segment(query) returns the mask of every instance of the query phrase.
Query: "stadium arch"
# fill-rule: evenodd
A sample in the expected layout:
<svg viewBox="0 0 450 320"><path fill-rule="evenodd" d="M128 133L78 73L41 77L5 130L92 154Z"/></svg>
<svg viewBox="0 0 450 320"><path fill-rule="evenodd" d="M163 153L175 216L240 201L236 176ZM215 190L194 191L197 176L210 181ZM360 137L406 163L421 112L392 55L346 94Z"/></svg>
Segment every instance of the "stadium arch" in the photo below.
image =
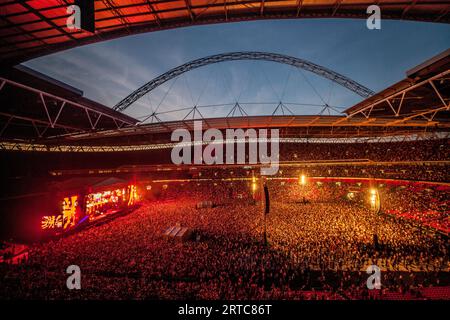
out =
<svg viewBox="0 0 450 320"><path fill-rule="evenodd" d="M269 61L288 65L308 71L334 82L354 92L364 98L372 96L374 92L364 86L349 78L331 70L306 60L282 54L265 52L249 51L251 52L232 52L213 55L191 61L174 68L164 73L148 82L127 96L112 108L117 111L123 111L136 101L157 87L170 80L188 71L208 65L222 62L231 61L248 60Z"/></svg>

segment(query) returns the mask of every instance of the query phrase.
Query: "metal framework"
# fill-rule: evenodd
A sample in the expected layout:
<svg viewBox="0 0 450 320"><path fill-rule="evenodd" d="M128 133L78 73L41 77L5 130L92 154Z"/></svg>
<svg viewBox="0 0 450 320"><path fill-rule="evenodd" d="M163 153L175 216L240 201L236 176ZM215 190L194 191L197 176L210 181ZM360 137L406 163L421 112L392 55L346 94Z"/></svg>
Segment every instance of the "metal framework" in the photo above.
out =
<svg viewBox="0 0 450 320"><path fill-rule="evenodd" d="M374 4L380 5L383 19L415 20L446 23L450 22L450 4L448 0L345 0L185 0L129 0L125 1L95 0L95 33L79 30L69 30L66 25L68 15L66 11L67 6L73 4L75 0L52 0L40 1L2 0L0 4L0 61L8 65L12 65L39 56L89 43L97 42L134 34L195 25L263 19L332 18L367 18L367 6Z"/></svg>
<svg viewBox="0 0 450 320"><path fill-rule="evenodd" d="M122 152L145 151L167 149L173 148L178 143L158 143L134 145L51 145L16 142L0 142L0 150L9 151L21 151L58 152L96 153L113 152ZM426 140L437 140L450 138L450 133L423 132L415 135L410 134L402 136L372 137L334 138L279 138L278 142L283 144L292 143L337 143L342 144L365 143L400 142ZM237 140L224 140L223 143L235 143ZM440 164L442 161L433 161ZM446 163L450 163L450 161L444 161ZM239 140L236 142L245 142ZM202 143L207 145L207 142ZM187 145L193 145L191 143Z"/></svg>
<svg viewBox="0 0 450 320"><path fill-rule="evenodd" d="M130 94L114 106L113 109L119 111L123 111L136 101L157 87L170 80L188 71L208 65L227 61L250 60L268 61L280 63L293 66L316 74L332 81L354 92L362 97L367 98L374 94L374 92L353 80L338 73L303 59L298 58L281 54L264 52L232 52L209 56L191 61L172 69L148 82Z"/></svg>
<svg viewBox="0 0 450 320"><path fill-rule="evenodd" d="M201 121L203 129L213 128L221 130L232 129L243 129L274 128L279 129L279 135L283 138L306 138L312 141L317 138L325 138L329 141L333 139L395 139L406 136L416 139L433 135L445 134L450 129L450 123L444 123L433 121L429 122L423 119L416 119L403 124L389 125L397 119L387 118L367 119L363 117L348 118L344 116L300 116L296 115L274 116L249 116L225 118L212 118L197 120L189 120L154 123L124 128L116 130L108 130L89 132L52 138L47 140L47 145L62 145L66 144L79 145L95 145L116 146L143 145L165 143L169 141L172 132L177 129L194 130L194 121Z"/></svg>
<svg viewBox="0 0 450 320"><path fill-rule="evenodd" d="M408 86L384 97L380 97L373 102L365 103L360 107L356 108L353 107L348 110L348 115L347 119L358 116L362 116L368 120L371 116L373 111L380 107L386 110L386 116L391 116L397 118L391 121L391 125L399 125L418 118L422 118L429 122L433 122L438 112L450 111L450 97L448 97L448 93L438 89L437 83L443 84L450 79L450 70L448 69L429 78L414 84ZM423 96L419 90L423 89L431 90L434 94L434 99L439 105L429 105L434 102L427 101L428 105L423 105L426 109L413 110L410 114L402 114L402 110L408 97L415 99L423 100Z"/></svg>
<svg viewBox="0 0 450 320"><path fill-rule="evenodd" d="M46 132L50 129L64 129L66 132L77 133L90 131L98 129L98 126L101 119L110 119L115 125L117 130L127 125L133 125L137 122L133 119L118 113L115 116L114 112L106 112L75 101L46 92L42 90L1 77L0 78L0 93L4 90L7 84L8 89L17 88L36 94L37 99L45 112L45 118L37 117L35 113L29 116L5 112L0 112L0 116L6 117L8 119L0 129L0 138L2 138L3 134L14 120L30 123L34 128L38 138L43 138ZM70 107L73 114L77 111L81 117L85 117L89 124L88 127L77 124L81 121L74 121L70 124L60 122L61 113ZM53 117L49 107L50 101L57 104L57 113Z"/></svg>
<svg viewBox="0 0 450 320"><path fill-rule="evenodd" d="M204 129L214 128L218 129L279 128L281 138L345 138L378 139L408 135L414 137L432 134L448 133L450 129L450 60L449 51L435 57L408 72L408 77L346 110L347 116L303 115L294 115L289 108L290 104L279 102L272 115L256 116L248 115L239 103L227 104L232 108L226 117L205 119L199 109L203 106L194 106L182 120L163 122L155 116L156 122L136 125L139 121L102 105L98 106L83 103L84 100L71 100L70 96L61 95L60 87L56 90L39 86L33 89L26 85L20 85L24 78L15 81L0 78L0 88L5 105L0 114L1 119L0 138L5 141L34 138L36 133L41 140L39 142L47 146L101 146L127 149L131 146L137 150L148 144L159 144L169 142L172 130L183 129L194 131L194 121L201 121ZM5 129L14 125L21 125L28 120L29 136L23 137L21 128L4 133ZM65 110L74 103L76 108L71 108L72 113L64 114ZM100 119L108 119L109 123L104 122ZM196 113L202 118L196 120ZM76 91L75 96L81 96ZM29 99L24 99L26 93ZM187 119L191 114L193 119Z"/></svg>

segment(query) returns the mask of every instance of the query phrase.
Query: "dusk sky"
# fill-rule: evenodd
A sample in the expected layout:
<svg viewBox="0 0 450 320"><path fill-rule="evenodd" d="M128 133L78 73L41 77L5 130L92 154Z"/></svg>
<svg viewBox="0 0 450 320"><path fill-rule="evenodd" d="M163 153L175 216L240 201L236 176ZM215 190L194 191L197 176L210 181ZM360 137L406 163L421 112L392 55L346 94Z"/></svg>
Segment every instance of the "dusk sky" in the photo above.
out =
<svg viewBox="0 0 450 320"><path fill-rule="evenodd" d="M308 60L342 74L377 92L403 78L406 71L450 47L450 25L440 24L382 20L382 30L367 30L365 20L316 19L312 20L282 20L246 22L192 27L142 34L80 47L29 61L25 65L82 90L85 96L111 107L140 86L168 70L191 60L214 54L236 51L262 51L280 53ZM287 103L310 104L306 106L287 105L293 112L299 114L319 114L325 102L342 110L362 100L358 95L329 81L306 71L272 62L242 61L238 62L226 62L196 69L168 82L136 102L124 112L140 119L156 110L160 112L205 105L233 103L239 101L250 115L271 114L279 100ZM224 116L229 112L232 106L199 109L205 117ZM182 119L189 111L184 111L160 114L162 120Z"/></svg>

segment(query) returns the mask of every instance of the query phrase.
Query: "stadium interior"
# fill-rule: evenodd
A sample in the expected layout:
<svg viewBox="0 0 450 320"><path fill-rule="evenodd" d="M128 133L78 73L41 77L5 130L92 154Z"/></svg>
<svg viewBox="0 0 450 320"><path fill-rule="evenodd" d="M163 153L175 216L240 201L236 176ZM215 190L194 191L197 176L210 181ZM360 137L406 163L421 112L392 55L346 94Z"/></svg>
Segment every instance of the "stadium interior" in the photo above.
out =
<svg viewBox="0 0 450 320"><path fill-rule="evenodd" d="M449 220L450 200L450 48L406 72L403 79L378 92L373 92L353 81L322 67L290 57L258 52L242 52L199 59L195 63L208 64L213 59L260 59L291 64L318 74L359 94L362 101L345 109L342 115L296 115L282 104L270 115L249 115L237 104L226 117L205 118L195 105L185 118L175 121L159 121L156 112L145 122L126 114L125 109L134 101L162 82L193 67L187 63L149 82L113 107L85 98L80 90L25 66L21 62L70 48L129 35L185 26L259 19L303 18L310 17L361 18L369 1L219 1L212 4L207 1L119 1L95 1L95 33L85 30L70 32L64 29L67 1L6 1L0 4L0 67L0 166L3 189L0 199L0 280L0 298L5 299L164 299L323 300L384 299L389 300L450 299ZM201 122L204 131L213 127L223 133L228 129L279 129L279 170L274 176L261 176L262 163L250 163L247 151L244 164L173 164L171 154L176 143L170 138L175 129L193 131L195 122ZM448 1L423 2L409 7L408 1L381 1L387 19L450 23ZM70 263L83 266L83 290L68 291L63 285L67 276L63 271ZM366 286L367 266L377 265L383 273L382 289L370 291ZM248 152L250 140L240 142Z"/></svg>

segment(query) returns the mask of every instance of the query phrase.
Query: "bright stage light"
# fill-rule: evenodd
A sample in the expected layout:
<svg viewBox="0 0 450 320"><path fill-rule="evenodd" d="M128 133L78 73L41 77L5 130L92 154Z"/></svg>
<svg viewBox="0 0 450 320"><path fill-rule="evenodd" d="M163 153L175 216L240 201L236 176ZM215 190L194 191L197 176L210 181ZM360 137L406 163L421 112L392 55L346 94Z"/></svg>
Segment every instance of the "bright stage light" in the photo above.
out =
<svg viewBox="0 0 450 320"><path fill-rule="evenodd" d="M377 206L376 205L377 199L377 190L375 189L370 189L370 202L373 207Z"/></svg>
<svg viewBox="0 0 450 320"><path fill-rule="evenodd" d="M301 185L305 185L306 183L306 176L302 174L300 177L299 181Z"/></svg>

